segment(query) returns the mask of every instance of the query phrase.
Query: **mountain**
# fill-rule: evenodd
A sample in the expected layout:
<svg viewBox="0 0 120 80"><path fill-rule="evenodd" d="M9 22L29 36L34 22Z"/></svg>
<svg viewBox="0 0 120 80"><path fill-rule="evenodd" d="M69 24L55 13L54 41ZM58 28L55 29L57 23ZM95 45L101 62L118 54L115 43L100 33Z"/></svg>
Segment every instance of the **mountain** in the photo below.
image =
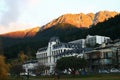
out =
<svg viewBox="0 0 120 80"><path fill-rule="evenodd" d="M51 24L51 26L47 27L46 26L47 24L42 27L43 28L37 28L39 29L33 37L27 37L27 35L23 35L25 36L21 38L20 37L18 38L4 37L0 37L0 43L2 43L3 44L0 44L4 46L0 46L2 51L2 47L4 50L4 55L8 58L16 58L18 54L20 51L24 51L24 53L28 55L31 54L33 55L31 56L35 56L36 51L40 48L43 47L47 46L49 39L54 36L58 36L62 42L66 42L79 39L86 38L86 37L88 34L93 35L98 35L107 36L111 38L113 40L120 38L120 22L119 24L120 19L120 15L115 15L117 16L109 18L107 17L102 23L103 18L100 20L98 17L92 21L92 27L91 25L88 27L78 27L69 23L64 22L53 24L55 25ZM94 17L99 15L99 17L104 13L106 13L106 11L101 11L101 14L100 12L96 13ZM98 23L97 21L102 21ZM117 14L120 14L118 13L114 12ZM52 20L51 22L53 22Z"/></svg>
<svg viewBox="0 0 120 80"><path fill-rule="evenodd" d="M47 24L43 26L40 28L41 27L36 27L34 28L21 31L17 31L4 34L0 35L4 37L17 38L32 37L33 37L39 32L45 30L58 24L69 24L72 25L77 28L88 28L92 26L92 25L96 25L97 23L102 22L110 18L115 16L115 15L119 14L119 13L112 11L100 11L95 14L93 13L83 14L85 13L75 14L65 14L61 16L56 19L55 19ZM62 26L66 27L64 25Z"/></svg>
<svg viewBox="0 0 120 80"><path fill-rule="evenodd" d="M5 37L14 38L18 38L31 37L35 36L40 29L40 27L36 27L34 28L28 29L19 31L11 32L0 35L0 36Z"/></svg>
<svg viewBox="0 0 120 80"><path fill-rule="evenodd" d="M112 11L100 11L95 14L93 13L83 14L85 13L75 14L65 14L56 19L55 19L47 24L43 26L42 30L43 29L46 29L51 27L59 23L65 23L73 25L78 28L84 28L82 27L88 28L93 25L95 25L100 22L102 22L108 19L109 18L113 17L118 14L119 14L119 13Z"/></svg>

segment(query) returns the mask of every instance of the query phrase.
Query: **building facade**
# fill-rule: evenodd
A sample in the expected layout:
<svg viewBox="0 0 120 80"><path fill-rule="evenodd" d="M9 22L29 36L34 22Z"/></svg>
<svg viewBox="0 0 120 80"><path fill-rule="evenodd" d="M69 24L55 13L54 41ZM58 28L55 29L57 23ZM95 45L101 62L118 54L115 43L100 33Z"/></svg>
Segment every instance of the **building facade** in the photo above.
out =
<svg viewBox="0 0 120 80"><path fill-rule="evenodd" d="M34 68L38 66L38 61L36 60L31 60L24 62L24 64L22 66L26 73L32 73L32 71L30 70L36 69Z"/></svg>
<svg viewBox="0 0 120 80"><path fill-rule="evenodd" d="M57 59L61 58L62 57L70 56L74 56L82 53L82 49L83 50L81 45L77 43L64 43L60 42L59 38L57 37L53 37L53 39L52 37L48 43L48 47L41 48L37 51L36 55L36 59L37 58L39 63L43 64L50 67L49 71L45 71L48 72L45 74L49 74L54 72L54 68L56 64Z"/></svg>
<svg viewBox="0 0 120 80"><path fill-rule="evenodd" d="M37 59L39 63L43 64L50 67L49 70L45 71L45 74L49 74L54 72L54 68L56 64L56 61L62 57L73 56L78 56L82 58L82 56L83 58L85 53L86 59L90 60L87 58L89 58L89 54L88 54L90 50L91 52L92 48L90 48L86 47L86 44L90 44L91 46L95 46L97 44L107 43L110 39L109 37L100 36L96 35L97 36L92 36L88 35L86 39L82 39L71 41L67 43L60 42L59 38L57 37L52 37L48 43L48 46L43 48L41 48L37 51L36 56ZM106 52L97 51L99 52L99 55L102 55L102 58L103 56ZM102 61L108 61L110 64L110 61L105 59ZM111 52L108 54L112 54ZM94 52L91 53L94 54ZM95 61L94 63L96 63Z"/></svg>
<svg viewBox="0 0 120 80"><path fill-rule="evenodd" d="M86 47L85 40L86 39L81 39L77 40L71 41L68 43L73 43L80 44L82 48L85 48Z"/></svg>
<svg viewBox="0 0 120 80"><path fill-rule="evenodd" d="M94 46L98 44L107 43L110 41L110 38L108 37L96 35L94 36L89 35L86 37L85 44L90 46Z"/></svg>
<svg viewBox="0 0 120 80"><path fill-rule="evenodd" d="M89 66L88 67L88 71L91 72L99 72L101 70L105 70L109 72L111 72L109 71L113 68L115 68L119 70L120 68L120 43L119 46L116 42L115 44L110 44L100 47L97 48L91 51L89 51L84 53L84 57L87 61L88 59Z"/></svg>

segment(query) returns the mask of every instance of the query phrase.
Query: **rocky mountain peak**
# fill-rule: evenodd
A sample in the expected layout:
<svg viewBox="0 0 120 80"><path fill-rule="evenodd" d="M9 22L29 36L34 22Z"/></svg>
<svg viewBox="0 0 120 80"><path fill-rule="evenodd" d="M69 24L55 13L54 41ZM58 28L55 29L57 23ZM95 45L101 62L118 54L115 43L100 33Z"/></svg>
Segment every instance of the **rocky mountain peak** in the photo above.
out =
<svg viewBox="0 0 120 80"><path fill-rule="evenodd" d="M92 25L96 25L97 23L102 22L108 19L109 18L113 17L118 14L119 14L119 13L112 11L100 11L95 14L93 13L83 14L85 13L73 14L65 14L61 16L56 19L55 19L47 24L43 26L43 29L46 29L52 27L52 26L57 24L60 23L65 23L73 25L77 27L78 28L82 28L83 27L88 28Z"/></svg>
<svg viewBox="0 0 120 80"><path fill-rule="evenodd" d="M109 18L116 16L118 13L119 15L119 13L112 11L100 11L95 14L93 13L83 14L85 13L73 14L66 14L62 15L56 19L52 20L52 21L45 25L40 28L41 27L36 27L34 28L21 31L19 31L8 33L2 35L0 36L8 37L17 38L30 37L35 36L38 31L39 33L39 30L42 31L46 29L54 26L55 25L63 23L64 24L69 24L74 26L78 28L88 28L92 26L92 25L96 25L97 23L102 22L108 19ZM66 27L64 26L63 26L61 27Z"/></svg>
<svg viewBox="0 0 120 80"><path fill-rule="evenodd" d="M100 22L102 22L108 19L109 18L113 17L118 14L119 14L119 13L112 11L101 11L95 14L96 18L95 16L95 20L94 24L96 24Z"/></svg>

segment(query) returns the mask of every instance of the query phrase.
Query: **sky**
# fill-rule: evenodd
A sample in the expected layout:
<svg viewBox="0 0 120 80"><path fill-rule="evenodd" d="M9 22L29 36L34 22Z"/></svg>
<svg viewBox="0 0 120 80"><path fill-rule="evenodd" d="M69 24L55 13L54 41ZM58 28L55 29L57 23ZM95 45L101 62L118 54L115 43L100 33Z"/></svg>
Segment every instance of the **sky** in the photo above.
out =
<svg viewBox="0 0 120 80"><path fill-rule="evenodd" d="M54 19L59 17L60 16L64 14L71 13L73 14L84 13L86 14L91 12L95 13L99 11L103 11L106 10L120 12L120 8L119 3L120 5L120 0L0 0L0 34L1 34L13 31L22 30L28 29L31 28L38 26L42 26L46 24Z"/></svg>

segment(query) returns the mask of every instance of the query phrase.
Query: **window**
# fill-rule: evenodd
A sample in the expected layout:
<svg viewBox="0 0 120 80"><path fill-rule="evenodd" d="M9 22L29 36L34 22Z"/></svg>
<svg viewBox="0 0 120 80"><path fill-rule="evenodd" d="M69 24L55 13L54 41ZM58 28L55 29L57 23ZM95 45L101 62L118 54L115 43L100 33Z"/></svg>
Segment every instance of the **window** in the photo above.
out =
<svg viewBox="0 0 120 80"><path fill-rule="evenodd" d="M52 51L52 55L54 55L54 51Z"/></svg>
<svg viewBox="0 0 120 80"><path fill-rule="evenodd" d="M66 52L66 49L64 49L64 52Z"/></svg>
<svg viewBox="0 0 120 80"><path fill-rule="evenodd" d="M50 58L50 63L51 61L51 56Z"/></svg>
<svg viewBox="0 0 120 80"><path fill-rule="evenodd" d="M104 58L108 58L108 53L107 52L104 54Z"/></svg>

